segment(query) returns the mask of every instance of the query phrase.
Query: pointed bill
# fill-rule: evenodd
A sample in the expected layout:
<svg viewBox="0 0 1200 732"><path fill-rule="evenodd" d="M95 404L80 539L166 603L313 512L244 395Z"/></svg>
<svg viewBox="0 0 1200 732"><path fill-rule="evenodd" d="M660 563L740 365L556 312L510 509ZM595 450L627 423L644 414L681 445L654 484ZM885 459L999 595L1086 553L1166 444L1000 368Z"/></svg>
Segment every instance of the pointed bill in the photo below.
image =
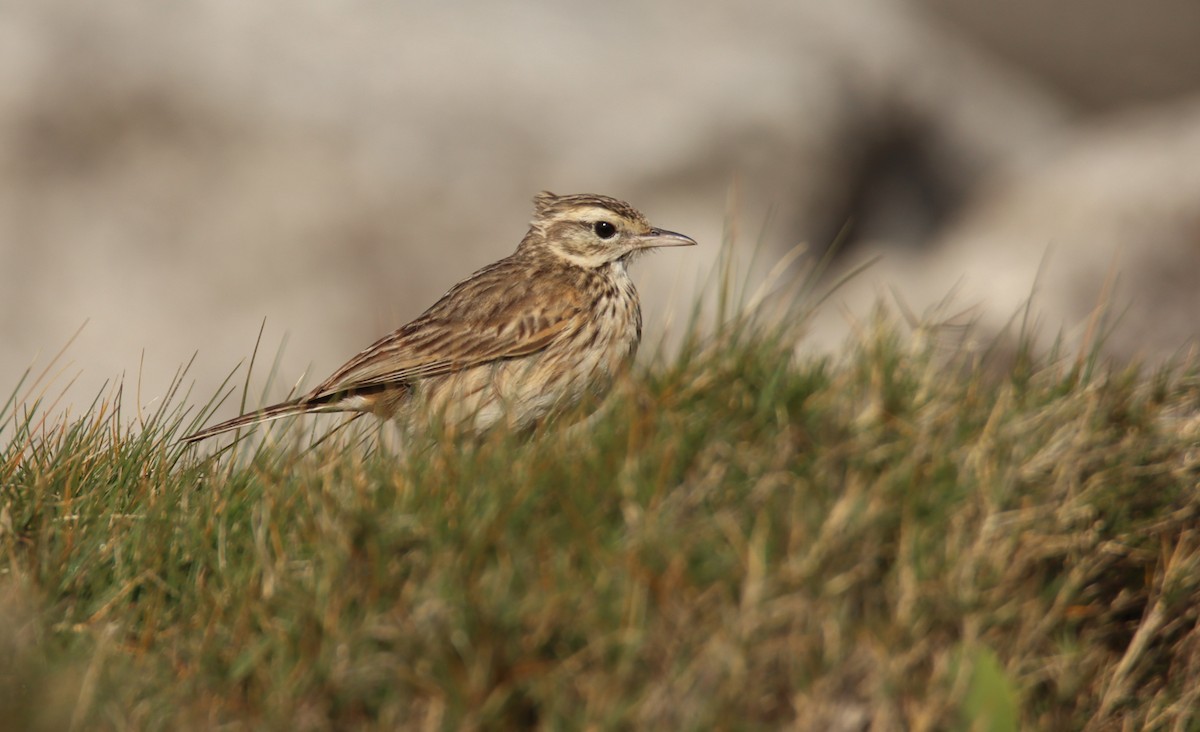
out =
<svg viewBox="0 0 1200 732"><path fill-rule="evenodd" d="M638 248L646 249L653 248L683 246L694 246L698 242L685 235L664 229L652 228L649 232L638 237Z"/></svg>

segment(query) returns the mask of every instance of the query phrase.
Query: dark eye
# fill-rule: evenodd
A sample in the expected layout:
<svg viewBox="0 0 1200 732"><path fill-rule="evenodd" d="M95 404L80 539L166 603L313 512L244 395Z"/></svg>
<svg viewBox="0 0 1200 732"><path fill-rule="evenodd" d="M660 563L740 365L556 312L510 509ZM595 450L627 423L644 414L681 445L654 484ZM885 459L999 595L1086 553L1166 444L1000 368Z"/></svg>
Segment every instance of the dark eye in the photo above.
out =
<svg viewBox="0 0 1200 732"><path fill-rule="evenodd" d="M611 223L607 221L598 221L593 226L594 231L601 239L608 239L612 237L616 234L616 227Z"/></svg>

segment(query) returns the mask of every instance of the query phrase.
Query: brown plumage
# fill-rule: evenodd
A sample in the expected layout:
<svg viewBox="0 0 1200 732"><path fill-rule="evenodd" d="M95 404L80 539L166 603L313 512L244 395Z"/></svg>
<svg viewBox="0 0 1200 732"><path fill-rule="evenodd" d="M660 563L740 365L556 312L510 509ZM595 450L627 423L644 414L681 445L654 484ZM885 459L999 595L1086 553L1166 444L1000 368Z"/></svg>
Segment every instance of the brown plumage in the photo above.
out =
<svg viewBox="0 0 1200 732"><path fill-rule="evenodd" d="M418 414L441 419L446 427L478 435L501 423L522 431L579 403L587 394L602 397L639 348L642 324L639 298L626 269L631 257L654 247L695 245L689 237L650 226L644 216L625 202L605 196L587 194L560 196L545 191L534 198L535 213L528 232L513 254L480 270L456 285L418 318L371 345L302 397L249 413L184 437L189 443L247 425L291 415L322 412L367 412L413 425Z"/></svg>

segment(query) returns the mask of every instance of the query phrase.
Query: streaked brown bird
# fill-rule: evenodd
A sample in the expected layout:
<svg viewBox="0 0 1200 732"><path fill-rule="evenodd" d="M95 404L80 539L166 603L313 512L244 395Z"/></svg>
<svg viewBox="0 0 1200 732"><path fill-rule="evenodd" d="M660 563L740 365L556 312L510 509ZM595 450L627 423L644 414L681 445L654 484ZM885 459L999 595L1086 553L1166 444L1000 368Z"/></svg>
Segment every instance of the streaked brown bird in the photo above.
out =
<svg viewBox="0 0 1200 732"><path fill-rule="evenodd" d="M439 418L448 429L479 435L502 423L522 432L577 405L586 397L602 398L636 353L641 338L642 318L638 294L626 268L632 258L652 248L695 245L690 237L651 226L641 213L621 200L594 194L564 195L542 192L534 198L535 212L529 230L513 254L478 271L452 288L422 315L371 345L304 396L255 411L186 436L184 442L194 442L247 425L304 413L341 412L367 413L413 425L419 415Z"/></svg>

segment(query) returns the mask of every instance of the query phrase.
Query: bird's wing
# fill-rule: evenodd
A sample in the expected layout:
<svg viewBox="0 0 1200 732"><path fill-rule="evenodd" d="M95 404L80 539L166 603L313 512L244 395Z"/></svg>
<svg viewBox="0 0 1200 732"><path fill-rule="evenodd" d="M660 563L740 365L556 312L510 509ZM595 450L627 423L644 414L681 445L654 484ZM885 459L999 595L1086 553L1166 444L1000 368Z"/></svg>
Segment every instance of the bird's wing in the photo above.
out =
<svg viewBox="0 0 1200 732"><path fill-rule="evenodd" d="M540 351L557 339L582 327L586 321L583 298L575 288L552 287L543 280L523 281L504 276L488 277L489 267L458 285L416 320L380 340L348 362L308 395L305 400L321 400L341 393L413 381L417 379L441 375L499 360L526 356Z"/></svg>

